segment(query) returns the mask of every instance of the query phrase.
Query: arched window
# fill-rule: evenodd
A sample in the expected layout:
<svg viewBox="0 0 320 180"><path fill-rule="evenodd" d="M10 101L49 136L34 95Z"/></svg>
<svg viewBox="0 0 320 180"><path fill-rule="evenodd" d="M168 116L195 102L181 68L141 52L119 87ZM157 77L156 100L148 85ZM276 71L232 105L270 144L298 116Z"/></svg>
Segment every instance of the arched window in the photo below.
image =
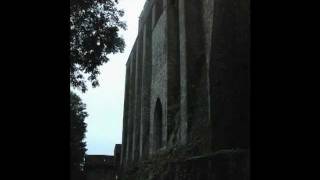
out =
<svg viewBox="0 0 320 180"><path fill-rule="evenodd" d="M154 125L155 135L154 139L155 145L155 149L157 149L161 148L163 144L162 141L162 105L160 99L158 98L156 102L155 110L154 115Z"/></svg>

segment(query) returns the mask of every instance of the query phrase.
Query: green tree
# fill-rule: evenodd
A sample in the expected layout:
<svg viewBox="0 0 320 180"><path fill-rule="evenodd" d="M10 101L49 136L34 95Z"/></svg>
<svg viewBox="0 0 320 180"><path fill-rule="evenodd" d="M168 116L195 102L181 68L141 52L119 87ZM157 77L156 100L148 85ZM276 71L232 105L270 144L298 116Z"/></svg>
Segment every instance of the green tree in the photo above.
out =
<svg viewBox="0 0 320 180"><path fill-rule="evenodd" d="M84 178L84 160L86 149L86 144L84 141L86 129L86 124L84 121L85 119L88 115L85 111L86 108L84 102L83 104L79 96L72 92L70 92L70 131L71 129L70 136L70 164L71 176L71 180L80 180Z"/></svg>
<svg viewBox="0 0 320 180"><path fill-rule="evenodd" d="M111 53L123 52L125 44L123 38L119 37L118 33L120 29L126 29L126 24L120 20L124 13L123 11L118 9L116 6L119 2L116 0L70 0L70 63L71 61L70 70L70 81L72 86L79 89L84 93L87 89L86 82L87 80L91 82L92 87L95 87L99 85L97 78L99 71L98 67L109 60L107 55Z"/></svg>

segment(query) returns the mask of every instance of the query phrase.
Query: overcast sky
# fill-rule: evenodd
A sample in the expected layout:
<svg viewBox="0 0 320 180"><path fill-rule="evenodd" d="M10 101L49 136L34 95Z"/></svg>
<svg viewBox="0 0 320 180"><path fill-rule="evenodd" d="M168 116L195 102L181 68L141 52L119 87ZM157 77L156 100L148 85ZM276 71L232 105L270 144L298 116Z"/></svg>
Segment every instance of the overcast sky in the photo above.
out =
<svg viewBox="0 0 320 180"><path fill-rule="evenodd" d="M127 24L127 30L119 32L124 39L126 44L126 47L124 53L112 55L108 55L110 61L102 66L101 66L100 71L101 73L98 78L100 85L99 87L95 88L88 87L88 91L84 94L77 91L76 92L87 106L87 111L89 115L86 119L87 127L86 139L87 145L87 154L96 154L113 155L114 148L115 144L121 144L122 138L122 131L123 111L124 97L125 75L125 65L137 35L138 27L138 20L144 4L146 0L119 0L119 7L124 10L125 14L123 19Z"/></svg>

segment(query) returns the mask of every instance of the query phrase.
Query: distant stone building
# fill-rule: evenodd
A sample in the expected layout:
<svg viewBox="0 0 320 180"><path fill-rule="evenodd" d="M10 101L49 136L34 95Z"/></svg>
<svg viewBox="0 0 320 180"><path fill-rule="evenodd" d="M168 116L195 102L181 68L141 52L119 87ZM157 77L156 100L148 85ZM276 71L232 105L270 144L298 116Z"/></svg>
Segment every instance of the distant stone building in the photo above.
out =
<svg viewBox="0 0 320 180"><path fill-rule="evenodd" d="M120 175L119 176L120 172L120 167L121 151L121 144L117 144L115 145L114 154L114 158L115 174L115 178L118 180Z"/></svg>
<svg viewBox="0 0 320 180"><path fill-rule="evenodd" d="M147 0L140 17L138 35L126 65L126 72L125 95L121 160L121 180L129 179L160 180L207 180L211 179L220 180L249 180L249 147L250 65L250 0Z"/></svg>
<svg viewBox="0 0 320 180"><path fill-rule="evenodd" d="M86 155L85 158L85 172L86 180L118 180L119 174L118 176L120 160L121 148L121 144L116 144L114 152L114 156L100 155Z"/></svg>
<svg viewBox="0 0 320 180"><path fill-rule="evenodd" d="M99 155L87 155L85 158L85 170L86 180L115 180L115 169L114 158L113 156Z"/></svg>

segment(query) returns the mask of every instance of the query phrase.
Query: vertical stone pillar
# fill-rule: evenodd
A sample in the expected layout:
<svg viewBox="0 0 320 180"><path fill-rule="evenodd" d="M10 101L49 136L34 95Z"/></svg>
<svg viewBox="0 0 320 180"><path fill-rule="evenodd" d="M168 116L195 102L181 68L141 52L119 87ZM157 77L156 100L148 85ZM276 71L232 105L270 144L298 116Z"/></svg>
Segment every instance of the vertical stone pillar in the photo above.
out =
<svg viewBox="0 0 320 180"><path fill-rule="evenodd" d="M202 15L202 1L194 0L179 0L179 17L180 51L181 98L181 125L180 123L181 131L181 143L187 143L188 141L195 142L199 142L198 146L201 150L206 148L210 142L204 138L211 136L210 128L208 128L209 124L208 113L208 107L209 103L207 98L208 94L208 80L207 71L208 71L205 52L205 43Z"/></svg>
<svg viewBox="0 0 320 180"><path fill-rule="evenodd" d="M130 67L127 63L126 67L126 71L125 86L124 104L123 121L122 138L121 155L120 164L122 167L126 160L125 159L127 158L126 153L127 149L127 145L128 127L128 119L129 101L129 89Z"/></svg>
<svg viewBox="0 0 320 180"><path fill-rule="evenodd" d="M180 125L180 130L179 139L180 143L185 144L187 143L187 132L188 128L187 113L187 84L186 77L187 79L187 74L186 65L187 67L186 58L186 35L187 37L185 25L186 26L185 4L185 0L179 0L179 30L179 41L180 47L179 45L180 63L180 79L181 77L180 83L180 87L181 91L180 96L180 122L179 127Z"/></svg>
<svg viewBox="0 0 320 180"><path fill-rule="evenodd" d="M249 148L249 126L250 74L249 70L250 60L250 0L236 1L238 0L215 0L214 4L212 32L212 42L210 66L210 80L211 108L212 124L213 128L212 133L213 138L212 142L214 150L228 148Z"/></svg>
<svg viewBox="0 0 320 180"><path fill-rule="evenodd" d="M128 113L126 134L127 134L126 138L126 142L125 161L126 166L129 163L130 141L132 135L130 134L132 122L131 121L132 117L131 119L131 85L132 67L132 60L130 56L129 56L127 64L127 68L129 69L128 84L128 99L127 113Z"/></svg>
<svg viewBox="0 0 320 180"><path fill-rule="evenodd" d="M176 142L177 131L178 125L180 121L179 109L180 105L180 71L179 48L179 37L178 33L179 29L178 18L178 4L173 1L168 2L168 0L164 0L164 9L166 17L167 22L166 23L166 40L167 48L166 46L167 58L166 56L167 64L167 123L167 139L166 141L168 146L174 145Z"/></svg>
<svg viewBox="0 0 320 180"><path fill-rule="evenodd" d="M130 100L129 115L129 125L128 130L129 128L128 135L129 133L128 140L129 147L128 150L128 158L129 162L131 162L133 158L133 154L134 146L133 148L134 136L134 130L135 106L135 75L136 73L135 68L136 64L135 53L135 44L134 47L130 55L130 62L131 60L130 67L130 92L129 96Z"/></svg>
<svg viewBox="0 0 320 180"><path fill-rule="evenodd" d="M142 64L142 36L140 31L139 34L136 40L136 44L135 51L136 51L135 56L135 60L136 64L135 69L135 96L135 107L134 126L134 132L133 151L133 160L135 161L139 159L140 144L139 139L140 141L140 130L141 110L141 84Z"/></svg>
<svg viewBox="0 0 320 180"><path fill-rule="evenodd" d="M141 102L141 117L140 138L140 157L145 158L149 157L148 156L149 146L149 141L150 133L149 135L150 127L150 94L151 82L152 68L151 60L152 62L151 55L151 46L152 40L151 42L152 36L151 17L147 16L145 22L143 30L143 41L142 74L142 81Z"/></svg>

